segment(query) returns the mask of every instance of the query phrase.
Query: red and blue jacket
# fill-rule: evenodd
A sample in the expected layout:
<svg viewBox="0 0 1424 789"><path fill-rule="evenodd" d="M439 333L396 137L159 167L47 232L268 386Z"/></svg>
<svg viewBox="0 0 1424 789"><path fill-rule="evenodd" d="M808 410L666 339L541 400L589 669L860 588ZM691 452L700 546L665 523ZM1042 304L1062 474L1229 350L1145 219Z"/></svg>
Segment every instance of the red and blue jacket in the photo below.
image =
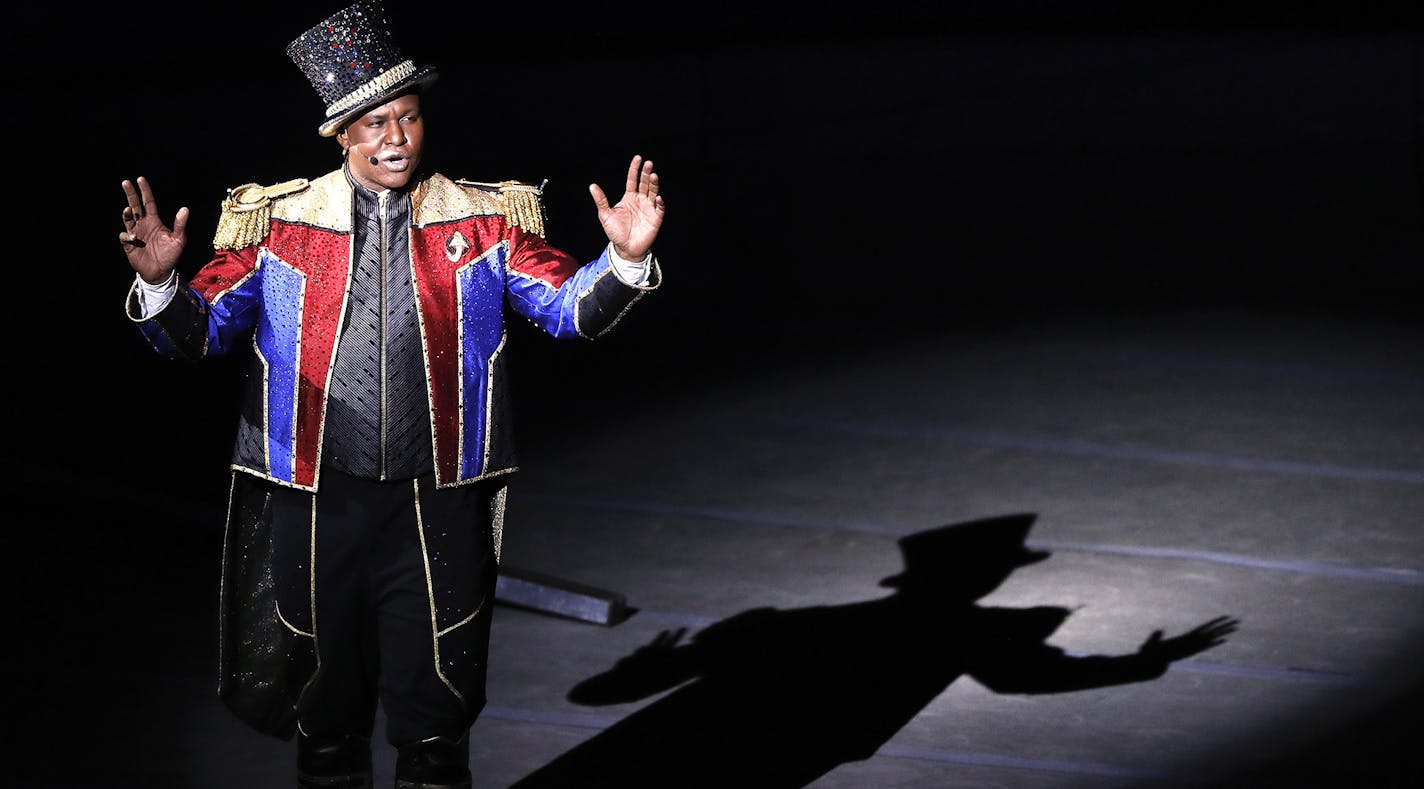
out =
<svg viewBox="0 0 1424 789"><path fill-rule="evenodd" d="M192 277L160 312L135 322L156 352L192 361L232 350L250 333L253 352L232 468L312 492L318 489L328 387L347 302L353 263L353 188L341 169L314 180L231 191L222 221L246 223L247 232L224 233L221 222L214 258ZM409 248L423 350L431 418L434 471L438 486L453 486L517 470L510 436L505 375L506 305L555 338L594 338L611 329L634 303L661 283L656 261L646 285L626 285L613 272L606 252L586 265L546 242L528 201L538 191L515 184L474 184L431 174L412 185Z"/></svg>

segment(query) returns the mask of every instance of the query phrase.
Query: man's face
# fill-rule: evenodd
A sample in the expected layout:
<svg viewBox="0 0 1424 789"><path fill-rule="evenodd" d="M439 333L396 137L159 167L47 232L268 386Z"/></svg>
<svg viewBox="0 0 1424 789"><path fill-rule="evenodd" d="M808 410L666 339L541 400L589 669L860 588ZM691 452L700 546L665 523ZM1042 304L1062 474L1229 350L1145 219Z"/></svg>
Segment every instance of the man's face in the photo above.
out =
<svg viewBox="0 0 1424 789"><path fill-rule="evenodd" d="M419 94L406 94L375 107L350 122L337 136L337 140L347 151L352 175L359 184L376 191L403 188L413 177L420 163L423 145L424 130ZM375 157L378 161L372 165L370 157Z"/></svg>

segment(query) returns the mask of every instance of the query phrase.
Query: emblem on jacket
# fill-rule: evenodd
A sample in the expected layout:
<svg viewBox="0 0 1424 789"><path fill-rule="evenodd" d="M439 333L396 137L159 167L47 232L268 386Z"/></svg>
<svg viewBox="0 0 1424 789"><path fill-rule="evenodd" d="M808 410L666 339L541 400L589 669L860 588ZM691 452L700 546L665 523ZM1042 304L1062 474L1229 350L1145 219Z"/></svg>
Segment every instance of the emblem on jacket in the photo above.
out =
<svg viewBox="0 0 1424 789"><path fill-rule="evenodd" d="M457 231L445 241L445 250L447 257L452 263L459 261L470 247L470 243L465 239L461 232Z"/></svg>

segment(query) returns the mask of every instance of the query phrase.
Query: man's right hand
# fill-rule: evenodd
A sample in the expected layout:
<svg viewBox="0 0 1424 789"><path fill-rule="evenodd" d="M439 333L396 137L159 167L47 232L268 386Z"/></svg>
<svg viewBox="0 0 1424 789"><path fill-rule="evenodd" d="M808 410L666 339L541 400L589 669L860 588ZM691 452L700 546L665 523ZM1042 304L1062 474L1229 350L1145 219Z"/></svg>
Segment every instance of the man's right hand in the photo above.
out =
<svg viewBox="0 0 1424 789"><path fill-rule="evenodd" d="M131 266L145 282L156 285L166 282L171 276L186 243L185 227L190 213L187 207L181 207L176 213L173 228L169 228L160 220L151 187L145 178L139 176L136 189L133 182L125 180L121 183L128 203L123 212L124 231L119 234L119 239Z"/></svg>

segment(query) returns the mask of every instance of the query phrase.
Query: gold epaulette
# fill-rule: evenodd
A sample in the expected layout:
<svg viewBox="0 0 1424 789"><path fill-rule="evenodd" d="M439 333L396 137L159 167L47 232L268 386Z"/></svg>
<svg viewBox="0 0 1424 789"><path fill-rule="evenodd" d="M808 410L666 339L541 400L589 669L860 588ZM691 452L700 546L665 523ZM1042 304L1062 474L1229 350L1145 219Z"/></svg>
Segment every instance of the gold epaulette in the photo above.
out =
<svg viewBox="0 0 1424 789"><path fill-rule="evenodd" d="M226 197L223 201L221 214L213 241L214 249L241 249L256 243L269 233L272 199L299 192L307 188L309 184L307 179L298 178L270 186L251 183L229 189Z"/></svg>
<svg viewBox="0 0 1424 789"><path fill-rule="evenodd" d="M457 178L456 183L462 185L497 191L497 197L502 212L510 222L542 237L545 233L546 213L541 200L543 184L538 186L518 181L504 181L496 183L478 182Z"/></svg>

